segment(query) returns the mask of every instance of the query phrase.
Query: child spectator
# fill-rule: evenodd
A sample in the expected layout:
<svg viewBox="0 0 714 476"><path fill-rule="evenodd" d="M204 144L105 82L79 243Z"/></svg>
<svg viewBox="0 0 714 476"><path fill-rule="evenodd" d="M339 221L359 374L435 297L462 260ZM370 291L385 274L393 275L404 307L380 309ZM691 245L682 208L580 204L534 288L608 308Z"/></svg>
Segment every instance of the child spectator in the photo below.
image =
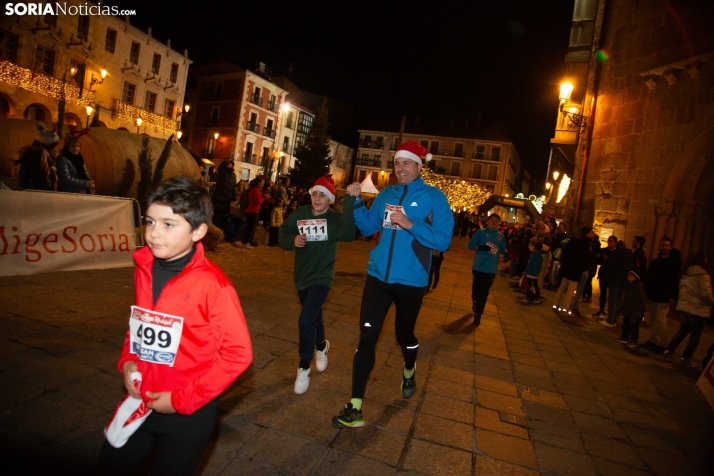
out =
<svg viewBox="0 0 714 476"><path fill-rule="evenodd" d="M536 241L529 243L529 249L531 253L524 273L528 282L528 287L526 291L526 296L524 302L535 304L541 303L540 296L540 290L538 284L538 280L541 269L543 265L543 256L540 252L543 246L543 243Z"/></svg>
<svg viewBox="0 0 714 476"><path fill-rule="evenodd" d="M218 397L252 362L252 351L250 338L239 299L231 283L221 271L204 256L204 249L200 241L205 235L211 221L212 207L208 192L190 177L177 177L164 182L147 199L145 238L147 245L134 253L136 268L134 273L136 305L132 307L130 325L118 365L124 376L124 384L129 394L117 409L106 431L107 440L101 450L96 473L104 475L127 475L137 473L154 449L158 449L153 465L153 474L191 475L214 429L218 410ZM123 414L121 410L136 401L133 413Z"/></svg>
<svg viewBox="0 0 714 476"><path fill-rule="evenodd" d="M275 201L274 207L271 213L269 236L269 241L268 246L274 247L278 246L279 236L279 229L283 222L283 199L279 198Z"/></svg>
<svg viewBox="0 0 714 476"><path fill-rule="evenodd" d="M285 215L285 219L287 219L293 211L294 211L298 208L298 204L296 200L291 200L289 204L286 209Z"/></svg>
<svg viewBox="0 0 714 476"><path fill-rule="evenodd" d="M632 348L636 347L639 336L639 328L646 309L647 300L640 274L641 270L633 270L628 272L627 279L628 283L625 288L620 308L620 312L623 316L622 331L622 336L616 341L625 344Z"/></svg>
<svg viewBox="0 0 714 476"><path fill-rule="evenodd" d="M287 218L280 228L280 246L286 250L295 250L294 280L300 301L303 307L298 320L299 330L299 364L294 389L295 394L304 394L309 388L310 363L316 353L316 367L319 372L325 371L328 362L327 355L330 344L326 339L321 308L333 284L335 275L334 268L338 241L351 242L355 237L353 206L356 197L348 194L343 201L344 214L334 211L329 205L335 201L335 189L333 180L329 177L322 177L317 179L309 193L312 202L311 206L300 207Z"/></svg>

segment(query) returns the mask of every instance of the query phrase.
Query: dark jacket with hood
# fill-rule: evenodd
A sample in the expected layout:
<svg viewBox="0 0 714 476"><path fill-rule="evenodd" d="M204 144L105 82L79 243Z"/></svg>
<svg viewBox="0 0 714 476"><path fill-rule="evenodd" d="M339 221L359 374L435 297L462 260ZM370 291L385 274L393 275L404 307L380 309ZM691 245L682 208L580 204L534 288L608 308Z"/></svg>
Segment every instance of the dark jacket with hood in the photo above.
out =
<svg viewBox="0 0 714 476"><path fill-rule="evenodd" d="M634 261L631 250L627 248L616 248L611 254L608 260L609 262L607 270L608 281L609 285L624 286L627 284L627 276L629 272L633 267Z"/></svg>
<svg viewBox="0 0 714 476"><path fill-rule="evenodd" d="M647 297L644 290L643 284L641 280L637 280L627 284L625 288L622 302L620 307L620 311L623 316L630 318L642 318L646 309L647 301Z"/></svg>
<svg viewBox="0 0 714 476"><path fill-rule="evenodd" d="M214 207L214 211L217 213L229 213L230 204L235 198L236 177L233 169L226 166L228 162L224 162L218 167L216 183L212 199Z"/></svg>
<svg viewBox="0 0 714 476"><path fill-rule="evenodd" d="M679 281L682 264L681 253L678 249L672 249L667 258L663 258L660 253L657 258L651 261L648 268L645 280L644 287L649 301L659 303L667 303L670 299L677 300L679 291Z"/></svg>
<svg viewBox="0 0 714 476"><path fill-rule="evenodd" d="M592 241L588 236L581 235L572 238L564 249L561 259L561 275L566 279L573 281L580 281L583 271L587 271L590 260L591 246Z"/></svg>

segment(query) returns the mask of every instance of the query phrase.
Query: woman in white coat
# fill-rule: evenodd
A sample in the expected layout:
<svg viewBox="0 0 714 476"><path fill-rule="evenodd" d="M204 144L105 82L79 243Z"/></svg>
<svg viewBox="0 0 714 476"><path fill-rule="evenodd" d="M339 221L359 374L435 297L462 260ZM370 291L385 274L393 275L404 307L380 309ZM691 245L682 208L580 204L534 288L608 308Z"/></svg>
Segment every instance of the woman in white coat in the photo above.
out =
<svg viewBox="0 0 714 476"><path fill-rule="evenodd" d="M681 358L682 364L692 368L691 359L698 345L704 326L705 320L711 316L711 307L714 302L714 298L710 276L707 270L707 259L705 253L699 252L694 255L686 271L679 284L679 297L676 308L680 318L680 328L671 339L664 353L667 359L671 358L674 351L687 335L691 334Z"/></svg>

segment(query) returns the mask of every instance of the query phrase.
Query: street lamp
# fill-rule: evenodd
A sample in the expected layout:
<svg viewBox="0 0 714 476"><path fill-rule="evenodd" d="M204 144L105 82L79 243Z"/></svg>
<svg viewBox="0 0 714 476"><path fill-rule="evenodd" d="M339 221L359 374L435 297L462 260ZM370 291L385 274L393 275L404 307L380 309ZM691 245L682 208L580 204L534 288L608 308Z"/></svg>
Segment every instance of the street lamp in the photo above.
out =
<svg viewBox="0 0 714 476"><path fill-rule="evenodd" d="M218 140L219 136L219 133L217 132L215 133L214 134L214 139L217 140Z"/></svg>
<svg viewBox="0 0 714 476"><path fill-rule="evenodd" d="M190 109L190 105L189 104L185 104L184 107L185 113L188 113Z"/></svg>
<svg viewBox="0 0 714 476"><path fill-rule="evenodd" d="M560 172L556 170L554 170L552 174L553 180L556 181L557 181L560 175Z"/></svg>
<svg viewBox="0 0 714 476"><path fill-rule="evenodd" d="M86 126L88 129L89 120L91 115L93 111L93 107L89 105L87 105L85 109L86 109L87 118L86 121Z"/></svg>
<svg viewBox="0 0 714 476"><path fill-rule="evenodd" d="M289 107L289 103L284 103L281 105L281 109L284 113L285 112L289 111L290 105Z"/></svg>
<svg viewBox="0 0 714 476"><path fill-rule="evenodd" d="M140 134L140 128L143 122L143 120L139 117L137 117L135 121L135 122L137 126L137 134Z"/></svg>
<svg viewBox="0 0 714 476"><path fill-rule="evenodd" d="M176 133L177 139L180 140L183 134L181 130L178 130Z"/></svg>
<svg viewBox="0 0 714 476"><path fill-rule="evenodd" d="M571 123L581 128L586 127L588 117L577 113L578 109L574 107L571 107L567 110L564 109L565 104L569 102L574 86L569 82L565 82L560 85L559 100L559 109L561 113L569 119Z"/></svg>
<svg viewBox="0 0 714 476"><path fill-rule="evenodd" d="M94 73L92 73L90 83L90 90L92 90L92 88L95 84L99 84L99 85L103 84L105 77L106 79L107 73L106 69L101 69L100 76L101 74L101 80L100 80L94 76Z"/></svg>
<svg viewBox="0 0 714 476"><path fill-rule="evenodd" d="M546 182L545 186L546 190L550 190L550 189L552 185L550 182Z"/></svg>

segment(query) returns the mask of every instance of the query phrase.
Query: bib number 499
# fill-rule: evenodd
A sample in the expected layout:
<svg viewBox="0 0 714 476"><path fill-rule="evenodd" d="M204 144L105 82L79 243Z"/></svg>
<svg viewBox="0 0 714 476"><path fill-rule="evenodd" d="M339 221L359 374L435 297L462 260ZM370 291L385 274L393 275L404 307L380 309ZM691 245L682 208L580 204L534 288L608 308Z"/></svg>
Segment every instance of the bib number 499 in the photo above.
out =
<svg viewBox="0 0 714 476"><path fill-rule="evenodd" d="M157 345L162 348L168 348L171 344L171 337L170 333L164 330L161 330L157 332L151 327L144 328L144 326L140 325L137 332L137 336L145 346L153 346L158 338Z"/></svg>

